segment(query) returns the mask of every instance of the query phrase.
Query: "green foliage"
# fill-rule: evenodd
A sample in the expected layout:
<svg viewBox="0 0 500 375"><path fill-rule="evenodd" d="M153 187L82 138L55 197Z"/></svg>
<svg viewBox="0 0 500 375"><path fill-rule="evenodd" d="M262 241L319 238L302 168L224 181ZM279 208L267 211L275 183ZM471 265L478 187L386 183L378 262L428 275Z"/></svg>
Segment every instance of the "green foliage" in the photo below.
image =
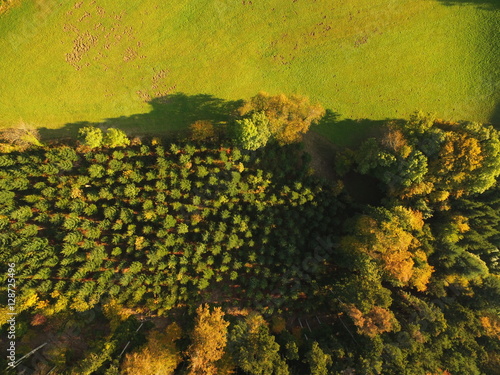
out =
<svg viewBox="0 0 500 375"><path fill-rule="evenodd" d="M282 375L289 374L289 370L285 362L279 353L279 346L260 316L250 315L245 320L237 323L230 332L228 345L229 349L237 364L243 371L253 375L278 374Z"/></svg>
<svg viewBox="0 0 500 375"><path fill-rule="evenodd" d="M382 127L379 138L370 138L362 143L358 150L353 151L357 172L371 175L380 180L390 195L403 198L422 199L423 204L439 209L446 209L446 199L453 197L482 193L492 187L500 174L500 143L499 132L490 126L470 122L450 123L416 114L409 121L389 122Z"/></svg>
<svg viewBox="0 0 500 375"><path fill-rule="evenodd" d="M156 371L173 372L188 352L192 373L303 374L356 373L389 375L438 373L489 374L497 368L500 331L499 227L498 134L494 129L466 123L451 124L416 116L406 123L388 123L375 138L369 139L339 164L347 182L349 165L377 178L385 189L378 205L366 206L351 199L342 188L325 185L307 173L307 163L298 144L277 147L275 143L255 152L245 152L227 146L197 147L178 141L176 145L151 148L131 144L120 149L54 146L0 156L0 259L5 265L15 261L18 280L19 322L31 317L35 323L55 314L98 311L103 302L113 296L128 314L157 314L167 319L175 319L192 330L193 324L181 313L208 301L223 308L214 310L229 321L226 351L226 322L199 319L191 336L171 336L158 336L144 347L132 349L139 324L118 319L111 327L99 326L101 338L82 349L85 353L56 352L52 360L67 373L116 373L147 374ZM131 352L117 358L129 340ZM45 332L59 329L49 324L39 328ZM21 337L27 346L36 333ZM272 335L266 318L280 316L272 321Z"/></svg>
<svg viewBox="0 0 500 375"><path fill-rule="evenodd" d="M92 127L84 127L79 129L80 142L85 145L91 148L97 148L102 147L103 143L104 137L102 130L98 128Z"/></svg>
<svg viewBox="0 0 500 375"><path fill-rule="evenodd" d="M374 170L378 168L385 168L390 167L396 163L396 159L395 156L381 149L376 139L374 138L370 138L362 144L355 157L356 157L357 169L360 173L365 174L369 173L369 171Z"/></svg>
<svg viewBox="0 0 500 375"><path fill-rule="evenodd" d="M128 146L130 143L130 141L126 134L122 130L114 128L109 128L105 133L99 128L88 126L79 129L80 142L85 145L93 149L96 148L105 147L112 148ZM115 157L116 160L120 158Z"/></svg>
<svg viewBox="0 0 500 375"><path fill-rule="evenodd" d="M269 128L269 121L264 112L260 112L256 113L253 113L248 117L236 121L235 130L237 141L242 148L248 150L256 150L266 145L271 135Z"/></svg>
<svg viewBox="0 0 500 375"><path fill-rule="evenodd" d="M122 147L126 146L130 144L130 141L126 134L121 130L114 128L109 128L104 136L103 141L102 140L104 146L111 148Z"/></svg>
<svg viewBox="0 0 500 375"><path fill-rule="evenodd" d="M177 154L166 154L157 146L162 155L139 155L141 146L128 146L122 150L102 148L97 154L85 148L74 149L58 146L47 148L41 160L31 165L29 156L24 163L33 167L16 172L16 164L5 163L1 170L5 187L0 193L2 205L10 220L1 220L2 230L13 233L4 237L2 258L14 254L25 260L18 265L25 275L37 275L29 282L37 285L46 310L51 312L59 302L57 297L53 297L47 279L60 278L58 266L69 266L63 273L65 278L71 277L71 288L60 290L68 305L77 310L85 310L96 304L108 293L119 296L122 302L157 310L174 307L177 301L200 300L204 296L198 292L211 293L213 287L224 280L245 285L247 275L266 274L267 280L253 287L251 292L258 303L267 303L269 289L281 283L281 275L273 270L291 262L299 265L303 257L299 249L307 249L307 240L326 229L325 219L312 220L316 200L321 200L325 210L335 205L335 200L327 198L314 178L303 178L290 160L298 156L298 149L276 155L283 159L278 166L287 172L287 176L302 181L291 188L282 189L286 180L281 176L275 177L259 168L266 166L260 161L246 160L243 174L233 160L241 158L241 152L235 149L199 149L188 145L170 146ZM279 232L272 231L273 224L289 212L288 203L296 212L293 222L282 225ZM290 248L286 255L277 252L265 253L266 246L277 246L285 236ZM299 232L295 226L305 223L305 217L298 213L309 209L307 228ZM169 285L172 294L157 293L159 285ZM28 262L31 252L41 250L40 259ZM143 178L153 171L157 174L164 173L164 178ZM198 158L196 169L186 158ZM222 159L230 168L218 168ZM154 281L144 282L140 279L154 277ZM72 167L66 168L62 163L68 161ZM207 190L206 176L211 175ZM226 294L230 299L233 293L230 289ZM55 165L65 169L63 175ZM135 153L133 163L128 157ZM46 258L48 263L50 267L43 267ZM307 280L303 288L310 287Z"/></svg>
<svg viewBox="0 0 500 375"><path fill-rule="evenodd" d="M330 355L324 353L316 341L312 343L312 347L310 351L306 356L308 362L310 367L310 375L329 375L328 366L332 364L332 360Z"/></svg>

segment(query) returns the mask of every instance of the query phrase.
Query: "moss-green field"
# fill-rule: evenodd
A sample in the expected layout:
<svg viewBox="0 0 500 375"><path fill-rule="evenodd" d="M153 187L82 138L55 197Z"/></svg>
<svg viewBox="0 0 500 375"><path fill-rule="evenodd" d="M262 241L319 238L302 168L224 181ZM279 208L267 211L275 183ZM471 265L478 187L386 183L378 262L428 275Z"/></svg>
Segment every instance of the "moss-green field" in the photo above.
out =
<svg viewBox="0 0 500 375"><path fill-rule="evenodd" d="M150 116L152 99L179 92L190 95L209 94L219 98L231 100L249 97L262 90L272 93L304 94L347 119L367 118L374 120L406 116L417 109L451 120L465 119L487 122L494 116L500 97L498 92L500 9L499 1L459 1L450 3L434 0L270 0L266 1L194 0L137 0L133 2L106 0L63 2L52 0L25 0L0 16L0 128L24 123L53 129L81 121L100 122L106 119L137 115L145 124L126 123L125 130L139 126L143 130L175 130L182 123L161 121L161 111ZM319 130L328 136L331 129L324 127Z"/></svg>

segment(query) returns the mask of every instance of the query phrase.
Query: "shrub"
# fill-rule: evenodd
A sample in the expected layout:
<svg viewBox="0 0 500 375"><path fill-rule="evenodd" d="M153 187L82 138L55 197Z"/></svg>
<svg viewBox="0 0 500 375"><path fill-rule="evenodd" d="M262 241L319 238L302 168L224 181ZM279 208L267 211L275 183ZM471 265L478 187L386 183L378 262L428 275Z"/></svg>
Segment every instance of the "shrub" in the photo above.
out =
<svg viewBox="0 0 500 375"><path fill-rule="evenodd" d="M215 130L213 125L211 121L204 120L200 120L190 125L191 140L196 141L203 141L211 139L215 137Z"/></svg>
<svg viewBox="0 0 500 375"><path fill-rule="evenodd" d="M36 146L44 146L40 141L40 137L39 133L37 129L27 125L23 123L21 127L17 128L5 129L0 131L0 140L9 144L19 147L23 149L33 145Z"/></svg>

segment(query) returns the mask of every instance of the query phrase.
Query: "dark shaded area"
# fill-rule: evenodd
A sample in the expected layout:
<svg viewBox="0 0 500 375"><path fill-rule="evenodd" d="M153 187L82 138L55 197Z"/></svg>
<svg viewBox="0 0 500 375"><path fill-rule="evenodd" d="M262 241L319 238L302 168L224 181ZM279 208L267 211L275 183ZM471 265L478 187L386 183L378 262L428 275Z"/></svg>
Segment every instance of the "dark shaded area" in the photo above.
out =
<svg viewBox="0 0 500 375"><path fill-rule="evenodd" d="M336 175L335 168L335 160L339 152L344 148L355 150L367 139L372 137L377 138L382 137L383 125L391 121L396 122L405 120L397 119L371 120L367 119L339 119L339 114L327 109L326 114L316 126L311 127L311 130L305 138L306 150L312 155L312 166L320 176L331 182L341 179L347 193L353 201L359 204L380 205L384 193L380 188L380 182L374 177L351 171L342 177ZM313 135L310 133L318 133L316 138L324 138L312 141Z"/></svg>
<svg viewBox="0 0 500 375"><path fill-rule="evenodd" d="M490 121L495 128L500 130L500 101L498 104L497 102L495 109L492 114L490 120Z"/></svg>
<svg viewBox="0 0 500 375"><path fill-rule="evenodd" d="M381 120L359 119L345 119L339 120L339 115L331 110L327 110L325 115L317 125L311 127L311 129L327 137L334 145L342 147L355 147L360 145L367 138L376 136L379 130L383 124L391 119Z"/></svg>
<svg viewBox="0 0 500 375"><path fill-rule="evenodd" d="M231 120L236 114L237 109L242 105L243 101L228 101L206 94L188 95L181 92L169 95L155 98L148 102L152 108L150 112L146 113L107 119L101 122L79 122L66 124L63 128L57 129L40 128L39 130L42 140L60 139L69 138L75 139L78 134L78 129L85 126L96 126L104 129L114 127L124 130L129 135L139 135L153 134L161 136L167 136L186 131L191 124L199 120L207 120L212 121L214 125L223 125Z"/></svg>
<svg viewBox="0 0 500 375"><path fill-rule="evenodd" d="M335 159L337 151L335 145L332 143L325 137L314 131L309 131L303 138L304 149L311 157L311 166L317 175L333 185L338 179L338 178L335 172Z"/></svg>
<svg viewBox="0 0 500 375"><path fill-rule="evenodd" d="M355 202L362 204L367 204L376 206L380 205L381 201L385 196L384 192L380 188L380 181L369 175L363 175L354 171L350 171L344 176L343 180L346 190Z"/></svg>
<svg viewBox="0 0 500 375"><path fill-rule="evenodd" d="M475 5L481 9L492 10L500 9L500 0L455 0L451 1L445 0L440 0L443 4L448 6L465 5Z"/></svg>

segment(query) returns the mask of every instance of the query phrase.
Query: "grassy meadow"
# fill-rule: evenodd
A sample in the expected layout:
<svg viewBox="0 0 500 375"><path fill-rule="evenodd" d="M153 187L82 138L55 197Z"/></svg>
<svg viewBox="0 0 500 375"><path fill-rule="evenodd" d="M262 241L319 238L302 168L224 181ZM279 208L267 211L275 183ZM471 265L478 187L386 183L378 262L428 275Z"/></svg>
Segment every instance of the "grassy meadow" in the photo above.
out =
<svg viewBox="0 0 500 375"><path fill-rule="evenodd" d="M150 101L175 93L190 95L207 94L227 100L246 98L260 91L306 95L338 114L340 119L380 119L406 116L417 109L434 113L441 118L489 121L498 109L499 55L499 1L458 1L451 3L435 0L351 0L346 2L291 0L248 1L210 0L137 0L133 2L106 0L63 2L52 0L21 0L0 17L0 128L26 123L42 128L57 129L69 124L129 118L137 120L119 122L126 131L168 131L185 126L185 121L165 120L165 114L175 117L172 111L155 110ZM326 123L318 128L321 133L334 138L339 134Z"/></svg>

